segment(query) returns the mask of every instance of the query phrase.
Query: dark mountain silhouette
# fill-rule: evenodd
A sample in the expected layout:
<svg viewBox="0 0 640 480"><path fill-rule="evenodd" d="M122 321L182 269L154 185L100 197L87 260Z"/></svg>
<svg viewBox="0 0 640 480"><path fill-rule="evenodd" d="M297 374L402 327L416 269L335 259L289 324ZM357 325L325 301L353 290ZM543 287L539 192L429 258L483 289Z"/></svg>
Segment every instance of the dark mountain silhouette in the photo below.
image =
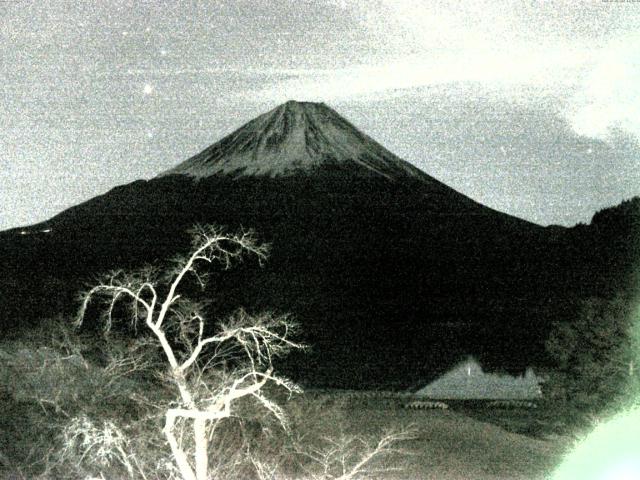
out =
<svg viewBox="0 0 640 480"><path fill-rule="evenodd" d="M482 206L398 158L323 104L289 102L255 119L191 159L153 179L127 184L65 211L45 223L0 233L0 246L4 259L2 313L7 328L72 305L73 294L91 274L115 267L125 268L162 260L188 248L187 229L196 222L253 228L274 247L269 261L263 269L247 261L232 271L215 276L206 296L214 299L212 314L223 314L238 306L292 312L302 326L312 353L292 357L282 368L304 383L340 386L407 386L436 374L469 353L477 356L486 367L516 370L544 362L542 346L550 324L561 315L569 316L573 299L627 286L633 267L632 260L617 253L637 251L631 239L638 226L625 220L599 222L606 214L594 217L593 225L572 228L542 227ZM637 202L621 218L632 218L638 212ZM608 251L605 242L613 242L617 248Z"/></svg>

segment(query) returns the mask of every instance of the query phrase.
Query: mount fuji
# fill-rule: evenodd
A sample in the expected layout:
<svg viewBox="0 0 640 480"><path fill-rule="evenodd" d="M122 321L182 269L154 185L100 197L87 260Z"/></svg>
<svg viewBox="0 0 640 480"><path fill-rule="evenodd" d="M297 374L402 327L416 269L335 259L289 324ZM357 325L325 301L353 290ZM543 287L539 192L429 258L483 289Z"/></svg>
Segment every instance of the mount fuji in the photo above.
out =
<svg viewBox="0 0 640 480"><path fill-rule="evenodd" d="M558 318L551 306L570 296L590 294L621 275L620 264L593 256L594 237L583 228L544 227L492 210L459 193L391 153L324 104L290 101L260 116L193 157L149 180L137 180L69 209L40 224L0 233L0 253L7 260L1 270L4 296L0 303L4 327L15 327L16 319L34 318L72 307L75 292L92 275L107 269L133 267L164 260L189 248L188 229L195 223L211 223L234 228L253 228L273 249L264 268L248 263L213 276L212 286L204 295L213 301L211 315L223 315L241 305L250 310L267 309L292 313L301 324L312 353L293 356L283 368L292 376L308 384L339 386L406 386L430 376L472 353L484 366L517 370L543 361L543 344L549 325Z"/></svg>

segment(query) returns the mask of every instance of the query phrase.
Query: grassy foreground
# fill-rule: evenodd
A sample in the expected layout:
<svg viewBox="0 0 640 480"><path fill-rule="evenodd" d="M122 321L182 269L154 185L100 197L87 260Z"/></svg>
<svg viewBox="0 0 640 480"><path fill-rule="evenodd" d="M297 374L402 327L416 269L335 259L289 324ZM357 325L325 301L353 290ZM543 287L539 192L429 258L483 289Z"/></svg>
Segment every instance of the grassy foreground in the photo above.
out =
<svg viewBox="0 0 640 480"><path fill-rule="evenodd" d="M441 479L445 480L482 479L545 479L560 461L570 442L569 437L544 433L537 429L534 435L525 435L508 430L522 430L523 422L514 420L524 416L530 431L541 419L548 418L548 412L486 410L481 407L474 411L453 409L414 410L402 408L406 399L392 398L362 392L342 401L340 392L316 394L309 392L302 400L311 410L315 404L332 403L341 411L341 416L349 419L349 427L354 435L371 435L394 428L410 428L414 433L414 438L403 443L402 447L405 454L394 456L392 465L383 461L383 467L392 467L398 471L386 473L377 478L394 479Z"/></svg>

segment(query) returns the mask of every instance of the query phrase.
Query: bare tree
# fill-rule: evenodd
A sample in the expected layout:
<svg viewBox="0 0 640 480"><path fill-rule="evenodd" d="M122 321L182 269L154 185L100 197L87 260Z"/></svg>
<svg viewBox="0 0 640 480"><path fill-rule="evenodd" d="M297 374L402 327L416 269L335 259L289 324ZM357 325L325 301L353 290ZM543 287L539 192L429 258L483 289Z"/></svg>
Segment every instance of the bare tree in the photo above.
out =
<svg viewBox="0 0 640 480"><path fill-rule="evenodd" d="M374 465L375 461L392 454L409 455L408 451L397 447L398 443L416 439L416 433L412 427L399 431L392 431L385 434L377 442L367 442L362 437L352 436L343 436L338 439L325 438L322 446L314 447L307 446L298 449L298 453L312 460L312 467L306 470L309 477L314 480L354 480L362 478L371 478L376 475L382 474L387 475L400 469L386 465L382 467Z"/></svg>
<svg viewBox="0 0 640 480"><path fill-rule="evenodd" d="M82 294L82 304L77 317L77 324L82 325L91 301L98 298L104 301L103 317L105 330L110 330L121 305L128 307L134 328L141 322L158 342L169 367L169 377L179 393L179 403L166 410L164 432L176 464L185 480L206 480L209 474L208 457L208 434L217 422L232 415L236 403L240 398L252 397L276 417L283 427L287 426L283 410L265 395L263 387L269 383L274 383L291 392L298 391L297 386L274 373L273 359L291 350L304 347L291 339L296 327L289 317L267 313L256 316L240 310L225 321L218 324L215 333L209 335L202 303L186 299L180 292L187 277L193 278L203 289L207 285L208 275L199 268L204 264L220 263L225 270L246 254L254 255L261 262L267 257L268 247L257 242L252 232L229 234L218 228L198 225L192 232L193 238L191 253L174 259L172 267L164 274L155 268L147 267L134 272L114 271L100 278L97 284ZM175 433L177 422L192 422L193 456L188 450L183 439ZM234 363L234 368L224 368L225 363L239 355L245 359L243 363ZM135 365L126 364L127 368L136 369Z"/></svg>

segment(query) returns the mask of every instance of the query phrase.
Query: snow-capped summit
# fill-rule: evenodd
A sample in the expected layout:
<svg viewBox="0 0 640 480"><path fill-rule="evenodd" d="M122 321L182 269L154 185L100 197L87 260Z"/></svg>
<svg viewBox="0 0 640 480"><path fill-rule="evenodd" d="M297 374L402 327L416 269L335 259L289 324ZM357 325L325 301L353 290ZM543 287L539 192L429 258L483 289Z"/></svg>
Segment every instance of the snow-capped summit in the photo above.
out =
<svg viewBox="0 0 640 480"><path fill-rule="evenodd" d="M202 152L160 175L183 174L200 178L223 174L276 177L311 171L319 167L359 167L391 179L399 179L409 177L432 180L428 175L392 153L360 131L331 108L322 103L289 101L251 121Z"/></svg>

